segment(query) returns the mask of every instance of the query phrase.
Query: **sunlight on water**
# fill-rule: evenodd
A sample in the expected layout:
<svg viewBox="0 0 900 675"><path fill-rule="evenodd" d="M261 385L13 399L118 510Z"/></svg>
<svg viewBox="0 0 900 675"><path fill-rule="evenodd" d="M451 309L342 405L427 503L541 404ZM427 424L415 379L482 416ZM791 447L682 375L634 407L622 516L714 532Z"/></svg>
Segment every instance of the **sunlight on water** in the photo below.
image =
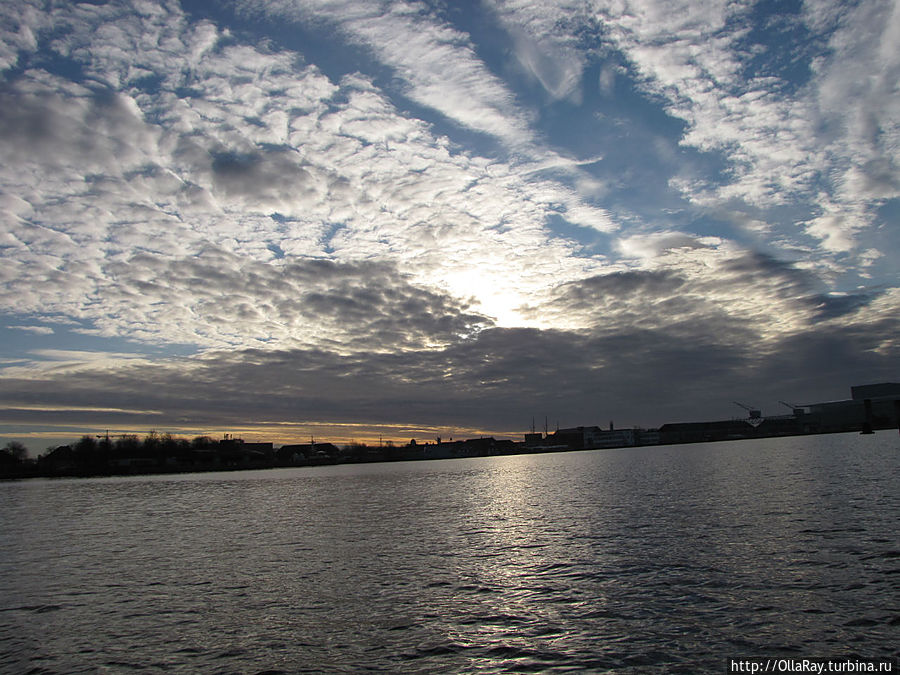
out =
<svg viewBox="0 0 900 675"><path fill-rule="evenodd" d="M872 437L847 435L639 449L215 474L8 482L0 484L0 573L0 669L4 672L124 672L145 668L183 672L497 672L721 672L725 658L732 655L897 656L900 642L900 542L900 440L886 432Z"/></svg>

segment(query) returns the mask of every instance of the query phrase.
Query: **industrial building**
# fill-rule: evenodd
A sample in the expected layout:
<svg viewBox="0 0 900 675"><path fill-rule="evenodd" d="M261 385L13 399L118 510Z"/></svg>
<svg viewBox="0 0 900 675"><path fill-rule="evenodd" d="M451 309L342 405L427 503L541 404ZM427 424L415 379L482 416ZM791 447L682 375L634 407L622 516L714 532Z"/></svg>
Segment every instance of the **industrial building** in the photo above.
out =
<svg viewBox="0 0 900 675"><path fill-rule="evenodd" d="M546 437L545 444L551 446L564 446L570 449L594 449L631 447L647 445L654 445L659 443L659 433L655 430L646 430L633 428L625 429L603 429L597 426L580 426L574 428L560 429Z"/></svg>
<svg viewBox="0 0 900 675"><path fill-rule="evenodd" d="M525 447L535 449L592 449L703 442L856 431L866 433L881 429L896 429L900 424L900 383L879 383L851 387L851 399L801 405L792 405L782 402L792 410L788 415L762 416L760 409L735 402L749 412L746 418L716 421L667 423L657 430L601 428L597 426L582 426L558 430L543 437L538 433L526 434Z"/></svg>
<svg viewBox="0 0 900 675"><path fill-rule="evenodd" d="M873 431L879 429L897 428L900 417L900 383L879 383L851 387L851 399L811 404L807 405L808 413L814 424L814 433L827 433L837 431Z"/></svg>

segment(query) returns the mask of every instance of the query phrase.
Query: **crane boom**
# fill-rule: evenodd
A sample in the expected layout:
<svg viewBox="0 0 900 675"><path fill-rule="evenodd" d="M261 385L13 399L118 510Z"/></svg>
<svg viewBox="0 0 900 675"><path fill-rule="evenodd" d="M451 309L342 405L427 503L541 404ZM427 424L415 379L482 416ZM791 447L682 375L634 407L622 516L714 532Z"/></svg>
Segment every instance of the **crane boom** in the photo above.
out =
<svg viewBox="0 0 900 675"><path fill-rule="evenodd" d="M751 407L739 402L734 401L735 404L744 409L747 410L751 419L759 418L761 417L761 413L760 409Z"/></svg>
<svg viewBox="0 0 900 675"><path fill-rule="evenodd" d="M795 417L798 417L804 414L806 412L802 406L797 406L783 400L779 400L779 403L791 409Z"/></svg>
<svg viewBox="0 0 900 675"><path fill-rule="evenodd" d="M760 425L764 420L761 414L761 410L756 408L751 407L736 401L734 401L735 404L748 411L749 415L748 419L746 420L751 426L756 427Z"/></svg>

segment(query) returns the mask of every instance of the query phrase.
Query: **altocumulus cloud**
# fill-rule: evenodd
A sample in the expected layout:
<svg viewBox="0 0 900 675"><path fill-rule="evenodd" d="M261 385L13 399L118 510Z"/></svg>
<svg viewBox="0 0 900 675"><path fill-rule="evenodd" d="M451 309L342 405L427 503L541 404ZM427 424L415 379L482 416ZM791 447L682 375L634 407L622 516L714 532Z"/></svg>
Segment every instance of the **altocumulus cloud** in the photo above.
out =
<svg viewBox="0 0 900 675"><path fill-rule="evenodd" d="M319 259L300 260L277 266L256 263L223 250L209 248L186 260L142 253L109 268L109 285L98 291L109 311L104 331L112 336L128 332L148 341L173 339L215 347L273 344L279 347L328 345L339 351L354 350L393 351L445 344L468 337L478 329L491 323L487 317L469 312L468 307L454 298L414 285L389 263L369 261L340 263Z"/></svg>
<svg viewBox="0 0 900 675"><path fill-rule="evenodd" d="M69 3L54 6L16 0L0 6L0 307L8 333L35 341L2 354L4 425L20 434L109 424L121 428L224 429L230 426L281 429L377 427L514 432L544 413L566 424L592 424L608 418L647 425L696 415L733 414L721 400L840 397L851 383L896 377L900 307L896 264L898 199L898 11L894 3L868 0L849 7L823 0L783 9L756 2L613 3L575 0L551 4L512 0L446 6L440 3L330 1Z"/></svg>

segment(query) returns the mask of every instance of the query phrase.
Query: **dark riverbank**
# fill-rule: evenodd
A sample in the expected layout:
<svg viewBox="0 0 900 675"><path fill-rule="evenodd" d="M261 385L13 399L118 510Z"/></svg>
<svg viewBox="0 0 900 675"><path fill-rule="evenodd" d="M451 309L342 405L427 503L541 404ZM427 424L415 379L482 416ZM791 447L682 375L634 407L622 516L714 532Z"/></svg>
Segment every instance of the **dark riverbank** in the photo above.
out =
<svg viewBox="0 0 900 675"><path fill-rule="evenodd" d="M23 445L10 442L0 453L0 478L63 477L157 474L260 469L337 464L444 459L467 457L527 454L565 451L696 443L854 432L865 434L900 427L900 383L882 383L851 387L851 399L791 407L791 414L763 417L759 411L742 405L750 412L748 418L703 422L669 423L655 429L603 429L597 426L582 426L541 433L526 433L522 442L490 437L444 442L438 437L435 442L417 443L414 439L403 446L388 442L374 446L356 443L339 447L331 443L288 444L275 448L273 443L249 443L227 434L220 441L202 435L190 441L151 431L143 440L134 435L102 436L85 435L75 444L50 448L35 460L28 459Z"/></svg>
<svg viewBox="0 0 900 675"><path fill-rule="evenodd" d="M0 479L117 476L254 470L325 465L463 458L686 444L854 432L863 433L894 429L899 425L893 420L878 418L874 424L863 421L826 425L784 417L751 424L746 420L668 424L657 430L630 429L608 430L591 427L558 430L551 434L527 434L524 443L490 437L446 442L418 443L414 440L403 446L391 443L375 446L356 444L340 447L330 443L291 444L275 448L272 443L250 443L231 437L217 441L204 437L188 440L150 434L141 441L134 435L115 440L85 436L76 444L52 448L36 459L16 457L6 450L0 450Z"/></svg>

